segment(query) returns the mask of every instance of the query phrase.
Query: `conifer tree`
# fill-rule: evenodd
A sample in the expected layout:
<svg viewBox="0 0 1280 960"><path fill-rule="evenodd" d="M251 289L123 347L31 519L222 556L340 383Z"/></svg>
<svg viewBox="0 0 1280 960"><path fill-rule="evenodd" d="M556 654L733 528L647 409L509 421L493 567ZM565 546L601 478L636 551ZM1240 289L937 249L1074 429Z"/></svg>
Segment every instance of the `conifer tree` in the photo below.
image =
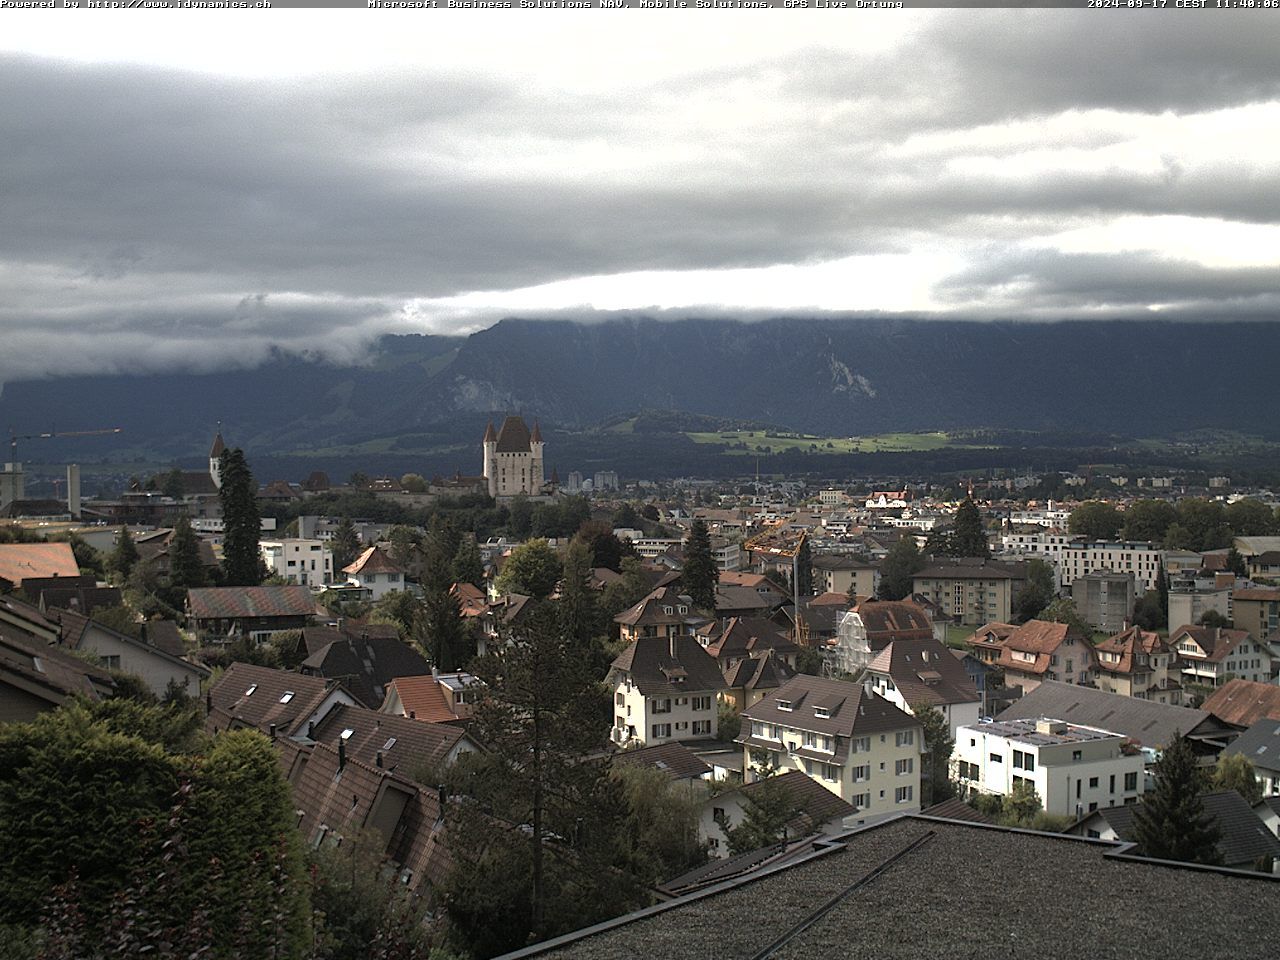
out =
<svg viewBox="0 0 1280 960"><path fill-rule="evenodd" d="M925 562L916 545L915 538L905 534L889 550L881 564L881 580L878 593L881 600L899 600L910 595L912 591L914 575L924 568Z"/></svg>
<svg viewBox="0 0 1280 960"><path fill-rule="evenodd" d="M256 486L241 448L224 451L221 463L222 484L219 492L224 522L223 559L224 582L230 586L254 586L261 583L263 567L259 549L261 524L256 497Z"/></svg>
<svg viewBox="0 0 1280 960"><path fill-rule="evenodd" d="M989 546L980 512L972 500L967 497L956 512L954 529L950 541L950 552L953 557L976 557L987 558L989 554Z"/></svg>
<svg viewBox="0 0 1280 960"><path fill-rule="evenodd" d="M119 530L114 548L108 562L109 566L115 574L117 583L124 584L127 580L140 556L126 525Z"/></svg>
<svg viewBox="0 0 1280 960"><path fill-rule="evenodd" d="M348 517L342 517L331 539L330 546L332 552L335 575L355 560L360 550L361 541L354 525Z"/></svg>
<svg viewBox="0 0 1280 960"><path fill-rule="evenodd" d="M484 579L484 565L475 536L462 536L458 548L452 559L451 566L451 572L454 582L470 584L477 587L481 585Z"/></svg>
<svg viewBox="0 0 1280 960"><path fill-rule="evenodd" d="M1213 864L1221 862L1217 844L1221 833L1205 814L1201 797L1206 780L1199 768L1192 748L1179 732L1175 732L1171 742L1154 767L1155 789L1147 793L1135 813L1135 840L1143 856L1162 859Z"/></svg>
<svg viewBox="0 0 1280 960"><path fill-rule="evenodd" d="M198 541L191 525L189 518L183 515L177 521L169 551L170 557L170 581L174 588L188 588L202 586L204 579L204 572L199 553Z"/></svg>
<svg viewBox="0 0 1280 960"><path fill-rule="evenodd" d="M683 583L695 606L706 611L714 611L718 578L718 571L712 551L709 532L703 519L694 519L685 544L685 561L683 569Z"/></svg>

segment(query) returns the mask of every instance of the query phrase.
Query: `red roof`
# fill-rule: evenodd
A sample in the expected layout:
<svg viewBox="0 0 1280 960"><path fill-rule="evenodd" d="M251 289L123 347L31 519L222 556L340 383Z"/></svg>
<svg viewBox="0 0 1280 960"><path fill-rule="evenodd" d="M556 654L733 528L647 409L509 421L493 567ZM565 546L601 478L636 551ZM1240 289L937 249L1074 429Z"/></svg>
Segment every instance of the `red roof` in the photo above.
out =
<svg viewBox="0 0 1280 960"><path fill-rule="evenodd" d="M1280 686L1235 678L1226 683L1205 700L1200 708L1226 723L1240 727L1249 727L1260 719L1280 720Z"/></svg>
<svg viewBox="0 0 1280 960"><path fill-rule="evenodd" d="M343 569L344 573L355 575L365 575L381 573L404 573L403 568L397 566L385 552L377 545L368 548L359 555L356 560Z"/></svg>
<svg viewBox="0 0 1280 960"><path fill-rule="evenodd" d="M80 572L70 543L61 542L57 543L0 544L0 578L19 586L25 578L78 577Z"/></svg>
<svg viewBox="0 0 1280 960"><path fill-rule="evenodd" d="M431 675L395 678L387 687L388 699L394 694L398 697L405 716L421 721L441 723L456 721L460 718L450 707L439 682Z"/></svg>

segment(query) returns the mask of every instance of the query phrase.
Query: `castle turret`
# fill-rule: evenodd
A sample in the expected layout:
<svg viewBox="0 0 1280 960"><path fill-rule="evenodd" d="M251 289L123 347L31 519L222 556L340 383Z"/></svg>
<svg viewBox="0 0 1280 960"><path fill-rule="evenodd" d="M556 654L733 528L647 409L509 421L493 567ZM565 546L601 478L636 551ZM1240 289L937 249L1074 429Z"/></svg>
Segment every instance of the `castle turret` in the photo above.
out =
<svg viewBox="0 0 1280 960"><path fill-rule="evenodd" d="M492 420L487 425L483 440L483 475L487 482L489 496L497 496L497 472L495 464L495 457L497 442L497 437Z"/></svg>
<svg viewBox="0 0 1280 960"><path fill-rule="evenodd" d="M530 440L530 450L532 454L531 472L530 477L531 493L542 493L545 482L544 463L543 455L544 445L539 423L536 419Z"/></svg>

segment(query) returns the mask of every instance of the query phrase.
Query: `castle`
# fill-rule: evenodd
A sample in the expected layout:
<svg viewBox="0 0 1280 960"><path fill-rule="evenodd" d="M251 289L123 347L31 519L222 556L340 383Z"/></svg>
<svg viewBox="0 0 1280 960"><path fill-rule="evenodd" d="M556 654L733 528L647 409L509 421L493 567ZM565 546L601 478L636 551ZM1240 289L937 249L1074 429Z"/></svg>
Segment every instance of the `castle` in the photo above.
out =
<svg viewBox="0 0 1280 960"><path fill-rule="evenodd" d="M531 433L524 420L518 416L507 416L496 433L492 421L488 424L483 441L483 473L491 497L508 497L520 494L535 496L543 494L545 489L543 449L544 445L537 421Z"/></svg>

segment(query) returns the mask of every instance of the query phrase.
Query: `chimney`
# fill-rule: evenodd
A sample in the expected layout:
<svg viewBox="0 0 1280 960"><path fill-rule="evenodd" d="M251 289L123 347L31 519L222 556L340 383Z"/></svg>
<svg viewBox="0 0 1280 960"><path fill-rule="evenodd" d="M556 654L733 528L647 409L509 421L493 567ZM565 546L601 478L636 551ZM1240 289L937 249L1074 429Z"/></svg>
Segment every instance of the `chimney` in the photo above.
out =
<svg viewBox="0 0 1280 960"><path fill-rule="evenodd" d="M377 751L375 757L375 761L376 767L380 769L383 768L383 751Z"/></svg>
<svg viewBox="0 0 1280 960"><path fill-rule="evenodd" d="M314 741L315 727L315 720L309 721L308 725L307 734L308 738Z"/></svg>
<svg viewBox="0 0 1280 960"><path fill-rule="evenodd" d="M206 708L207 712L211 712L213 708L212 694L210 689L206 694Z"/></svg>
<svg viewBox="0 0 1280 960"><path fill-rule="evenodd" d="M339 737L338 746L338 764L340 773L345 767L346 759L345 746L345 742Z"/></svg>
<svg viewBox="0 0 1280 960"><path fill-rule="evenodd" d="M416 719L416 712L412 710L410 710L408 714L409 719Z"/></svg>
<svg viewBox="0 0 1280 960"><path fill-rule="evenodd" d="M269 725L269 738L273 741L275 741L277 737L277 725L273 723Z"/></svg>

